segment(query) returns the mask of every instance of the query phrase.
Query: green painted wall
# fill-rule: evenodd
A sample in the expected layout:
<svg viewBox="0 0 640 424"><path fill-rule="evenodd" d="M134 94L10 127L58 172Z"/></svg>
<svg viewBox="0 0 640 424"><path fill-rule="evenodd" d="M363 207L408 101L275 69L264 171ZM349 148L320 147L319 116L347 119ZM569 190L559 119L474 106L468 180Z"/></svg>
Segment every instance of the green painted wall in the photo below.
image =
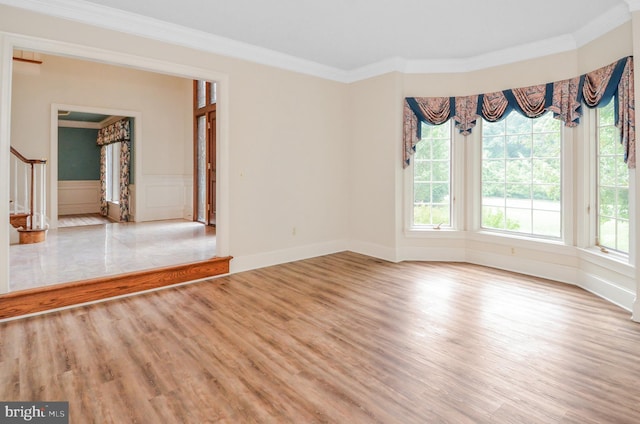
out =
<svg viewBox="0 0 640 424"><path fill-rule="evenodd" d="M96 144L98 129L72 128L62 128L58 129L58 181L83 180L100 180L100 148Z"/></svg>

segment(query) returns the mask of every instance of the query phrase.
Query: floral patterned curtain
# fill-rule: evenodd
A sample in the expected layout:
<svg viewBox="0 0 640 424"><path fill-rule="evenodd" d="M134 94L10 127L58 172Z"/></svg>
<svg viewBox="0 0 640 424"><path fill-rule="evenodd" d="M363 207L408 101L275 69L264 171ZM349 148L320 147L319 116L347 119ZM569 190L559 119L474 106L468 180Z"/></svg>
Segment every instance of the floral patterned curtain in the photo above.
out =
<svg viewBox="0 0 640 424"><path fill-rule="evenodd" d="M100 170L100 213L105 217L108 213L108 208L106 196L106 190L107 186L106 177L106 146L113 143L121 142L120 155L120 162L119 183L120 193L119 204L120 210L119 217L120 221L125 222L129 221L130 217L129 202L130 193L129 189L131 133L131 127L129 118L125 118L98 130L97 143L101 147Z"/></svg>
<svg viewBox="0 0 640 424"><path fill-rule="evenodd" d="M539 117L548 111L553 112L555 118L562 120L568 128L577 126L582 112L582 103L591 108L607 104L614 97L616 102L616 125L620 130L622 143L625 149L625 159L629 168L635 168L635 105L632 57L627 57L609 65L578 77L556 82L477 95L460 97L405 98L404 111L404 129L403 144L404 148L403 167L408 166L416 145L421 137L420 130L421 122L436 125L442 124L452 117L461 134L467 136L475 125L476 119L481 117L491 122L500 120L513 110L531 118Z"/></svg>
<svg viewBox="0 0 640 424"><path fill-rule="evenodd" d="M107 163L107 151L106 153L107 146L102 144L100 151L100 213L103 217L108 215L107 192L107 177L106 173Z"/></svg>

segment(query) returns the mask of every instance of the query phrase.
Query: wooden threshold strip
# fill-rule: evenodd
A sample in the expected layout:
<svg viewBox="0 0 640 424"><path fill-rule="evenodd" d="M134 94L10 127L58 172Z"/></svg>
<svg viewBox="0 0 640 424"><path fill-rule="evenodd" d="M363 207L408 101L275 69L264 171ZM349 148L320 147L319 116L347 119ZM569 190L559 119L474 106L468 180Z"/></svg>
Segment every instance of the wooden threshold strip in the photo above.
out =
<svg viewBox="0 0 640 424"><path fill-rule="evenodd" d="M109 276L18 291L0 295L0 319L12 318L25 315L78 304L149 290L228 273L231 257L215 257L208 260L185 264Z"/></svg>

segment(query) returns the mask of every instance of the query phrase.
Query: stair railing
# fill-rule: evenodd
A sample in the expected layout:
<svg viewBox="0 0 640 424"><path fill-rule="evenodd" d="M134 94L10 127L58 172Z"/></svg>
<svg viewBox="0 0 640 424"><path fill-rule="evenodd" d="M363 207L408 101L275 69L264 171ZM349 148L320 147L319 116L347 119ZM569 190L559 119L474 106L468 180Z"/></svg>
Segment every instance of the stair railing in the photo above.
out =
<svg viewBox="0 0 640 424"><path fill-rule="evenodd" d="M46 159L28 159L16 150L12 146L10 149L13 156L11 163L11 187L10 214L22 214L27 215L27 230L47 229L46 206Z"/></svg>

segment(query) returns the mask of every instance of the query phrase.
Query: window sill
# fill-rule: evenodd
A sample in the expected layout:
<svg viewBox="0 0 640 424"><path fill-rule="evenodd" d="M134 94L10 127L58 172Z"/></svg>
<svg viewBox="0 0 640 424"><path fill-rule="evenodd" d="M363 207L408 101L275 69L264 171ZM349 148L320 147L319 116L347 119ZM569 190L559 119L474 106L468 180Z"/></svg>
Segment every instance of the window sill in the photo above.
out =
<svg viewBox="0 0 640 424"><path fill-rule="evenodd" d="M454 228L450 227L440 228L440 229L424 227L413 227L405 230L404 233L405 237L410 238L462 238L466 237L466 231L460 231Z"/></svg>
<svg viewBox="0 0 640 424"><path fill-rule="evenodd" d="M579 255L580 259L601 267L621 274L630 278L635 278L635 267L629 263L629 256L615 252L604 253L598 247L594 246L595 247L583 248L578 248Z"/></svg>
<svg viewBox="0 0 640 424"><path fill-rule="evenodd" d="M548 253L556 253L560 255L568 255L576 256L572 246L568 246L561 240L532 237L528 237L514 234L493 232L480 230L480 231L469 233L468 239L484 243L491 243L504 246L513 247L542 251Z"/></svg>

